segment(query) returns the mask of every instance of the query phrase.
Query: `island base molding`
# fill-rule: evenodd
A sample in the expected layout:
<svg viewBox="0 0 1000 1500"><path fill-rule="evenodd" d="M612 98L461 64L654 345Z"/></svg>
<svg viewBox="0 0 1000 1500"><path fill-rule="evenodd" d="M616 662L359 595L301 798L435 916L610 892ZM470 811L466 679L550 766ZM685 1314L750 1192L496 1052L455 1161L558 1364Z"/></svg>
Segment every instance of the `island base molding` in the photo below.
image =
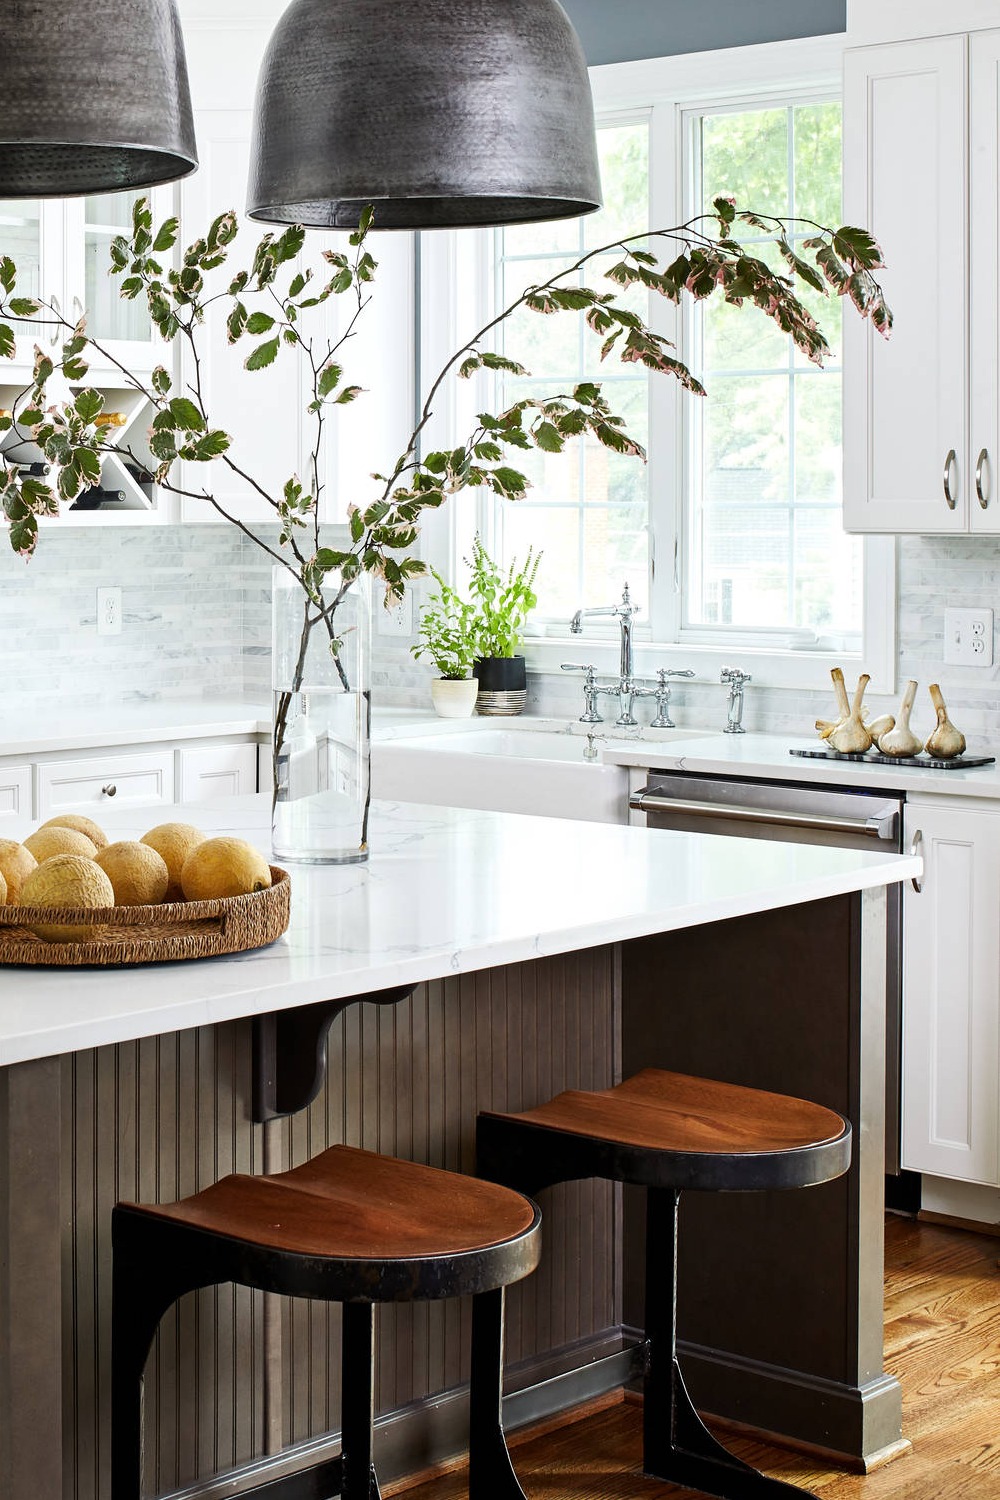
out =
<svg viewBox="0 0 1000 1500"><path fill-rule="evenodd" d="M512 1432L580 1406L627 1384L639 1363L636 1348L625 1345L620 1330L611 1330L604 1336L582 1342L558 1358L533 1360L509 1372L511 1388L503 1398L504 1430ZM459 1459L467 1451L469 1423L469 1387L465 1385L375 1419L375 1444L380 1482L385 1485L426 1472ZM298 1444L275 1456L161 1496L159 1500L235 1500L258 1485L282 1479L340 1454L338 1432L319 1439Z"/></svg>

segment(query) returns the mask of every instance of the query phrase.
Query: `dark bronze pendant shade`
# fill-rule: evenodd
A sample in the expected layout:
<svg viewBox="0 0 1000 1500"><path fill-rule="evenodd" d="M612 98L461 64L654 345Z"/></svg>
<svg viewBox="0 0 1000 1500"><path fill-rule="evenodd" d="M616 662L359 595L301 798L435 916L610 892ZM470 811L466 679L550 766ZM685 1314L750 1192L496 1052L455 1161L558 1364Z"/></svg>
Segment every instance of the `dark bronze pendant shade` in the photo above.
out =
<svg viewBox="0 0 1000 1500"><path fill-rule="evenodd" d="M19 0L0 11L0 198L59 197L150 186L189 174L198 165L183 42L175 0Z"/></svg>
<svg viewBox="0 0 1000 1500"><path fill-rule="evenodd" d="M601 207L592 99L582 48L567 15L556 0L293 0L270 40L259 78L251 150L247 211L254 220L319 227L354 227L366 202L375 204L375 228L417 229L488 225L573 217Z"/></svg>

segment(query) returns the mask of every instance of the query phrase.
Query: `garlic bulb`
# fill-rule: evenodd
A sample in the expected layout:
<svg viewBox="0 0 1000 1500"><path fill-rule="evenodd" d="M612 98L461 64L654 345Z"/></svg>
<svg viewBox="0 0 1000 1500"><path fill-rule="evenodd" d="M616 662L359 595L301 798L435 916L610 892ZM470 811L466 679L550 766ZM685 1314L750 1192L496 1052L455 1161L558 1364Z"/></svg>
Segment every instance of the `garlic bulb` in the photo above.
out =
<svg viewBox="0 0 1000 1500"><path fill-rule="evenodd" d="M918 684L915 680L910 680L904 693L895 727L877 737L879 752L894 757L910 757L918 755L923 747L923 742L910 728L909 721L914 702Z"/></svg>
<svg viewBox="0 0 1000 1500"><path fill-rule="evenodd" d="M830 746L839 753L864 753L872 747L872 737L862 719L862 702L865 690L870 680L869 673L860 675L852 704L845 719L826 737ZM843 675L839 668L834 668L831 674L840 699L840 690L843 686ZM846 704L846 688L843 698Z"/></svg>
<svg viewBox="0 0 1000 1500"><path fill-rule="evenodd" d="M928 688L936 712L937 724L926 742L925 748L928 754L943 759L952 759L962 754L966 747L965 737L949 720L946 707L939 685L933 684Z"/></svg>
<svg viewBox="0 0 1000 1500"><path fill-rule="evenodd" d="M842 670L838 667L831 670L831 676L837 701L838 716L836 720L815 720L815 726L821 737L828 740L830 735L849 720L851 713L851 709Z"/></svg>
<svg viewBox="0 0 1000 1500"><path fill-rule="evenodd" d="M869 722L866 721L865 725L874 743L878 742L879 738L893 729L896 722L894 716L890 714L885 714Z"/></svg>

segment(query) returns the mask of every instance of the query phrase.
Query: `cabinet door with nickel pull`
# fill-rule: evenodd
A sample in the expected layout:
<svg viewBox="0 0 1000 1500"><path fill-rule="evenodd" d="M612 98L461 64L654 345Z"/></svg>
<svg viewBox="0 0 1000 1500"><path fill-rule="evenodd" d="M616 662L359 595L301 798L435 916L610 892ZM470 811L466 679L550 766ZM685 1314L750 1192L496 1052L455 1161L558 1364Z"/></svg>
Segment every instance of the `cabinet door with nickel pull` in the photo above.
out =
<svg viewBox="0 0 1000 1500"><path fill-rule="evenodd" d="M997 121L1000 104L1000 31L990 31L970 37L969 73L970 271L970 375L969 389L971 485L969 504L969 529L974 533L1000 533L1000 493L997 488L1000 447L1000 235L1000 144Z"/></svg>
<svg viewBox="0 0 1000 1500"><path fill-rule="evenodd" d="M969 320L967 274L969 219L967 156L968 36L959 35L848 50L845 54L844 121L844 222L868 226L880 243L887 263L877 274L894 315L892 335L886 342L859 319L844 318L844 521L848 531L946 533L968 530L972 476L967 456L969 441L967 407ZM920 234L914 238L916 204L919 208Z"/></svg>
<svg viewBox="0 0 1000 1500"><path fill-rule="evenodd" d="M172 750L156 750L63 761L48 761L38 764L37 817L42 820L64 811L81 810L92 811L106 805L170 803L174 798L174 756Z"/></svg>
<svg viewBox="0 0 1000 1500"><path fill-rule="evenodd" d="M904 887L903 954L902 1164L905 1168L941 1177L994 1186L1000 1185L1000 946L996 934L1000 905L1000 804L949 797L938 802L914 796L905 805L905 847L923 855L924 876Z"/></svg>

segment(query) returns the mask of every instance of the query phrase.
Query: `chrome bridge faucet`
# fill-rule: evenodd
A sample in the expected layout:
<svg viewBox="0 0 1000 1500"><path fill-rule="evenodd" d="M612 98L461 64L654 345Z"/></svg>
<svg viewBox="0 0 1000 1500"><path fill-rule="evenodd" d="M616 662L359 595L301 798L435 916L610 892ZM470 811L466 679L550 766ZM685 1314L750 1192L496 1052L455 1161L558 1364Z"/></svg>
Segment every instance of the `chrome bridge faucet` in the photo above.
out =
<svg viewBox="0 0 1000 1500"><path fill-rule="evenodd" d="M723 667L720 676L720 683L730 685L727 719L723 732L729 734L742 734L746 732L741 722L744 703L744 689L746 684L752 681L751 675L737 668Z"/></svg>
<svg viewBox="0 0 1000 1500"><path fill-rule="evenodd" d="M658 728L675 727L668 713L671 689L667 677L694 677L694 671L662 668L658 670L656 686L645 686L642 679L635 679L634 672L632 624L640 607L632 602L627 581L618 605L577 609L570 623L572 634L581 634L584 617L610 616L619 618L621 637L619 680L616 684L601 685L596 682L596 668L592 665L560 664L563 671L582 671L586 674L584 682L585 710L579 721L590 724L604 722L597 710L597 698L602 695L618 696L619 715L615 722L616 727L637 727L638 723L633 713L634 699L641 697L653 697L656 701L656 714L649 727Z"/></svg>

